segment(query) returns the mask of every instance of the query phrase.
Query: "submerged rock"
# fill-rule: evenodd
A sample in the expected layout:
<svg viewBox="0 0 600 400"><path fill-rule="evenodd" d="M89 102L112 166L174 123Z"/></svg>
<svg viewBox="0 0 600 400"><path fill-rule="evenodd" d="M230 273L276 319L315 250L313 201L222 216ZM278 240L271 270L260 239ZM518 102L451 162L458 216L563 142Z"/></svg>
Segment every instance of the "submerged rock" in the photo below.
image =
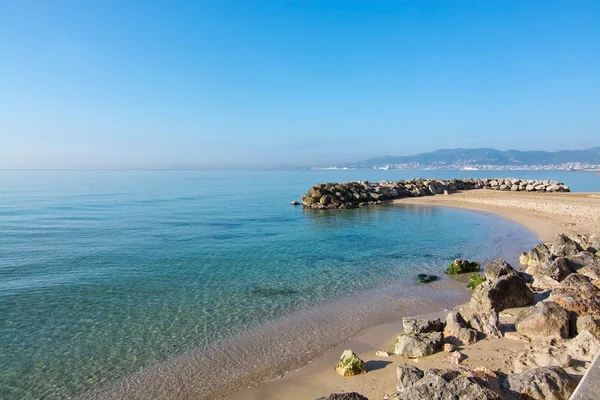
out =
<svg viewBox="0 0 600 400"><path fill-rule="evenodd" d="M362 374L367 372L365 362L358 357L352 350L345 350L342 355L336 367L336 371L341 375L345 377L348 376L352 376Z"/></svg>
<svg viewBox="0 0 600 400"><path fill-rule="evenodd" d="M441 332L431 332L429 333L403 334L397 337L395 345L395 349L394 353L409 358L417 358L427 356L435 353L441 351L443 337Z"/></svg>
<svg viewBox="0 0 600 400"><path fill-rule="evenodd" d="M536 337L569 338L569 313L557 304L552 302L539 302L533 307L525 308L517 317L515 321L515 327L517 332L532 337Z"/></svg>
<svg viewBox="0 0 600 400"><path fill-rule="evenodd" d="M436 275L424 274L419 274L416 276L416 280L421 283L427 283L435 281L436 281L440 278Z"/></svg>
<svg viewBox="0 0 600 400"><path fill-rule="evenodd" d="M575 389L577 384L566 372L563 368L556 366L548 366L534 369L510 376L508 380L508 385L511 391L516 393L519 399L542 400L568 400Z"/></svg>
<svg viewBox="0 0 600 400"><path fill-rule="evenodd" d="M450 312L447 317L443 333L444 333L444 341L447 343L451 343L455 345L468 345L477 342L477 331L467 326L467 323L459 312L454 313Z"/></svg>
<svg viewBox="0 0 600 400"><path fill-rule="evenodd" d="M473 272L480 272L480 263L476 262L471 262L465 259L459 259L454 260L445 271L446 274L459 274Z"/></svg>

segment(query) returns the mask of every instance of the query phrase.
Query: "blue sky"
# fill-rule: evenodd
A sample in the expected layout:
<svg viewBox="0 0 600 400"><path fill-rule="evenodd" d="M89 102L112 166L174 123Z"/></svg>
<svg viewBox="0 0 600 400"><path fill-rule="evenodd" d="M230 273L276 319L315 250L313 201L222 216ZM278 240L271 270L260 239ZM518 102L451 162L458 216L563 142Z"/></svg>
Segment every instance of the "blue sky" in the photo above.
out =
<svg viewBox="0 0 600 400"><path fill-rule="evenodd" d="M443 148L484 147L552 150L585 148L600 145L600 1L554 1L242 1L59 1L0 0L0 168L264 167L354 161L386 154L403 155Z"/></svg>

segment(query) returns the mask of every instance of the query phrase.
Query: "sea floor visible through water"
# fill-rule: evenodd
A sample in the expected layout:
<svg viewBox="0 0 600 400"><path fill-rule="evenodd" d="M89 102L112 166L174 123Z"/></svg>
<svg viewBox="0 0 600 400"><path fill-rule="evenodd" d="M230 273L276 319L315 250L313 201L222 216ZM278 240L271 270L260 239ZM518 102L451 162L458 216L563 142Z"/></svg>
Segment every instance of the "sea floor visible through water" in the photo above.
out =
<svg viewBox="0 0 600 400"><path fill-rule="evenodd" d="M278 376L302 366L325 351L375 324L392 321L415 312L433 311L458 304L468 296L462 284L442 275L444 266L458 256L486 262L501 255L515 261L519 253L537 242L535 235L516 224L488 214L462 210L417 206L387 206L332 212L306 211L288 204L315 183L333 178L307 172L108 171L1 171L0 176L0 332L1 347L0 398L19 399L94 397L115 398L126 392L138 398L155 398L166 392L177 398L193 398L222 393ZM422 286L414 281L414 275L421 272L441 275L441 281Z"/></svg>

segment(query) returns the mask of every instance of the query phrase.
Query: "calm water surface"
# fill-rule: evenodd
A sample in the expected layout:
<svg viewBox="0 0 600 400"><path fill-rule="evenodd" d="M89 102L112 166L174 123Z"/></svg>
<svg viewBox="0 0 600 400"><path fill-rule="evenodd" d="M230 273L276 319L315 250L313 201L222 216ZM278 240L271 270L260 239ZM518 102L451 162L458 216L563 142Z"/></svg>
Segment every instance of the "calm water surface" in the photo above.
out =
<svg viewBox="0 0 600 400"><path fill-rule="evenodd" d="M416 301L425 295L414 287L413 274L421 272L438 273L456 256L486 260L509 253L514 256L537 241L533 234L512 223L486 214L444 208L388 206L331 212L312 212L288 205L315 183L329 181L400 179L431 176L444 178L490 176L479 171L289 171L274 172L142 171L0 171L0 399L68 399L116 382L170 360L239 336L243 333L321 307L336 299L393 286L407 288L393 295ZM599 191L600 181L594 174L513 172L505 176L562 180L578 191Z"/></svg>

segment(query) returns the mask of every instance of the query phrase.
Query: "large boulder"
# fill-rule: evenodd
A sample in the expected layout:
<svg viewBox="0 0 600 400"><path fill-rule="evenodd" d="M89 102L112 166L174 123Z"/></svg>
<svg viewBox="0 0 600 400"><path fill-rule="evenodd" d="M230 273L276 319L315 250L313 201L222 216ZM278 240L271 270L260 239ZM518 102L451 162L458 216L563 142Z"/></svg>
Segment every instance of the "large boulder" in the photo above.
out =
<svg viewBox="0 0 600 400"><path fill-rule="evenodd" d="M442 331L443 326L439 318L432 320L413 318L403 318L404 333L408 334L438 332Z"/></svg>
<svg viewBox="0 0 600 400"><path fill-rule="evenodd" d="M407 364L401 364L397 366L397 377L396 390L400 391L408 387L412 386L424 376L424 372L418 368Z"/></svg>
<svg viewBox="0 0 600 400"><path fill-rule="evenodd" d="M440 400L496 400L501 398L498 394L477 382L474 378L465 376L456 371L450 370L446 370L430 369L425 372L423 377L412 385L401 389L388 398L391 400L413 400L417 399Z"/></svg>
<svg viewBox="0 0 600 400"><path fill-rule="evenodd" d="M600 338L600 319L597 319L590 315L582 315L577 318L576 322L576 326L577 334L585 330L589 331L591 333L595 336Z"/></svg>
<svg viewBox="0 0 600 400"><path fill-rule="evenodd" d="M442 332L431 332L429 333L405 334L398 336L396 340L394 353L409 358L417 358L427 356L435 353L441 351L443 340Z"/></svg>
<svg viewBox="0 0 600 400"><path fill-rule="evenodd" d="M570 267L575 271L583 275L588 276L595 285L598 286L597 282L600 281L600 257L592 253L587 251L583 251L574 256L566 257L565 260Z"/></svg>
<svg viewBox="0 0 600 400"><path fill-rule="evenodd" d="M315 400L368 400L368 398L359 394L360 393L354 392L350 392L348 393L340 393L330 394L329 396L325 397L321 397Z"/></svg>
<svg viewBox="0 0 600 400"><path fill-rule="evenodd" d="M444 341L456 345L469 345L477 341L477 331L469 327L463 317L459 312L450 312L447 317L443 333L444 333Z"/></svg>
<svg viewBox="0 0 600 400"><path fill-rule="evenodd" d="M575 271L567 261L564 257L558 257L551 261L542 264L538 264L534 267L527 268L526 272L534 276L534 280L538 276L547 276L559 282L565 279L569 275Z"/></svg>
<svg viewBox="0 0 600 400"><path fill-rule="evenodd" d="M567 311L571 311L581 315L600 315L600 289L593 285L588 277L577 273L570 275L562 281L559 287L553 290L548 300L556 303Z"/></svg>
<svg viewBox="0 0 600 400"><path fill-rule="evenodd" d="M476 262L471 262L465 259L459 259L454 260L445 271L446 274L459 274L473 272L480 272L480 263Z"/></svg>
<svg viewBox="0 0 600 400"><path fill-rule="evenodd" d="M479 285L472 294L471 305L475 310L486 312L493 309L499 312L507 308L527 306L532 303L534 298L533 293L524 280L516 272L512 271L506 275L502 275L495 281L488 280Z"/></svg>
<svg viewBox="0 0 600 400"><path fill-rule="evenodd" d="M519 259L521 264L527 267L534 267L539 264L543 264L547 262L552 261L553 257L547 245L540 243L534 247L531 251L522 253Z"/></svg>
<svg viewBox="0 0 600 400"><path fill-rule="evenodd" d="M574 256L584 249L575 241L567 236L563 234L557 234L556 238L551 247L551 253L559 257L563 257Z"/></svg>
<svg viewBox="0 0 600 400"><path fill-rule="evenodd" d="M513 273L514 269L505 260L501 259L497 259L490 262L484 266L484 272L486 279L492 282L496 282L500 277L508 275Z"/></svg>
<svg viewBox="0 0 600 400"><path fill-rule="evenodd" d="M567 344L567 351L575 359L583 361L591 362L600 351L600 339L595 336L590 332L586 330L583 330L573 339Z"/></svg>
<svg viewBox="0 0 600 400"><path fill-rule="evenodd" d="M482 333L489 338L501 338L502 334L498 327L498 314L495 310L491 309L489 313L475 313L472 315L471 324L472 328Z"/></svg>
<svg viewBox="0 0 600 400"><path fill-rule="evenodd" d="M510 376L508 380L508 385L511 391L515 392L519 399L538 400L568 400L575 389L577 384L567 373L563 368L556 366L545 367L537 368Z"/></svg>
<svg viewBox="0 0 600 400"><path fill-rule="evenodd" d="M533 307L527 308L520 312L515 321L515 327L517 332L531 337L569 338L569 313L557 304L552 302L539 302Z"/></svg>
<svg viewBox="0 0 600 400"><path fill-rule="evenodd" d="M342 355L336 367L336 371L341 375L345 377L357 375L362 374L367 372L365 362L358 357L352 350L345 350Z"/></svg>

